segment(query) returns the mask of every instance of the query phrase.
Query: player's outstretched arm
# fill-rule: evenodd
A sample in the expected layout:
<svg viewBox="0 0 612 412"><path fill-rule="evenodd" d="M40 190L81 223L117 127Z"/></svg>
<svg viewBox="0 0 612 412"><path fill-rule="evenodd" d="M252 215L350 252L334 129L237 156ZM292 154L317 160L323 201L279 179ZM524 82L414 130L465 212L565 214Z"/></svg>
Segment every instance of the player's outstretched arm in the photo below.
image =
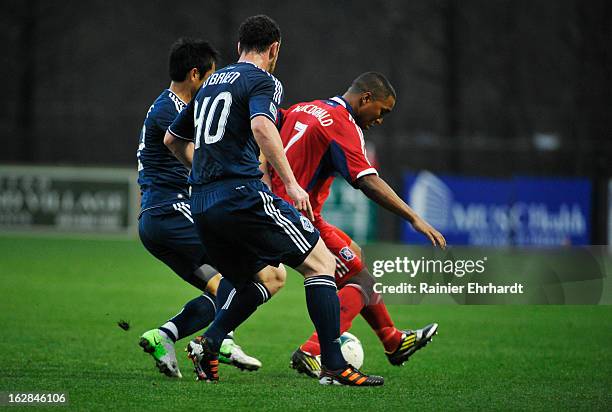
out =
<svg viewBox="0 0 612 412"><path fill-rule="evenodd" d="M294 201L294 205L298 210L306 212L308 218L314 221L314 216L308 194L304 189L300 187L296 179L285 155L281 139L277 129L273 122L264 116L256 116L251 121L251 128L256 141L266 159L276 171L285 185L288 196Z"/></svg>
<svg viewBox="0 0 612 412"><path fill-rule="evenodd" d="M376 174L372 174L361 177L357 180L357 184L360 190L369 198L384 208L409 221L415 230L425 235L431 241L434 246L439 246L445 249L446 241L442 234L440 233L426 222L404 202L386 182Z"/></svg>
<svg viewBox="0 0 612 412"><path fill-rule="evenodd" d="M178 138L170 133L171 132L166 131L164 138L164 144L184 166L191 170L192 165L194 150L194 143L190 141Z"/></svg>

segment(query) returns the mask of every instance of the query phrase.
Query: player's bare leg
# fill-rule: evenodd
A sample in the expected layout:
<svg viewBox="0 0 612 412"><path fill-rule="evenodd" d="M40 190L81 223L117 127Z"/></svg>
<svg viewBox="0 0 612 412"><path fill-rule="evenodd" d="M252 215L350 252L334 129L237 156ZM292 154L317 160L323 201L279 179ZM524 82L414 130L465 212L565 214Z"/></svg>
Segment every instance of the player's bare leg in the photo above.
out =
<svg viewBox="0 0 612 412"><path fill-rule="evenodd" d="M207 282L206 287L206 291L216 296L217 294L217 290L222 277L220 273L217 273Z"/></svg>
<svg viewBox="0 0 612 412"><path fill-rule="evenodd" d="M282 264L278 266L280 267L268 266L258 273L256 276L259 280L268 290L273 297L285 284L287 273L285 268Z"/></svg>

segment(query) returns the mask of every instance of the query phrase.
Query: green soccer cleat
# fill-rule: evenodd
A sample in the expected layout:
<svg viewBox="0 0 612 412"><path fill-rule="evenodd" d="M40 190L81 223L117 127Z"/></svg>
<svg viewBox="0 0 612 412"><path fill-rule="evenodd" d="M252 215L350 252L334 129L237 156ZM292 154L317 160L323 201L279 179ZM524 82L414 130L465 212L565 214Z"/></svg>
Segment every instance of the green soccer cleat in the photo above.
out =
<svg viewBox="0 0 612 412"><path fill-rule="evenodd" d="M232 365L241 370L255 371L261 368L262 364L259 360L246 354L239 345L236 344L232 336L223 340L219 353L219 362L226 364Z"/></svg>
<svg viewBox="0 0 612 412"><path fill-rule="evenodd" d="M292 355L290 363L290 367L294 369L299 373L303 373L310 377L319 379L321 371L321 366L319 361L317 357L313 356L308 353L303 351L299 347Z"/></svg>
<svg viewBox="0 0 612 412"><path fill-rule="evenodd" d="M146 332L140 337L139 344L145 352L150 354L156 362L156 365L160 372L170 377L182 378L182 375L178 367L178 364L174 347L174 342L162 332L158 329L153 329Z"/></svg>
<svg viewBox="0 0 612 412"><path fill-rule="evenodd" d="M438 324L436 323L432 323L421 329L418 329L414 331L410 330L403 330L402 338L398 347L396 350L390 353L385 353L390 363L395 366L400 366L410 358L414 353L428 344L432 340L434 335L437 334Z"/></svg>

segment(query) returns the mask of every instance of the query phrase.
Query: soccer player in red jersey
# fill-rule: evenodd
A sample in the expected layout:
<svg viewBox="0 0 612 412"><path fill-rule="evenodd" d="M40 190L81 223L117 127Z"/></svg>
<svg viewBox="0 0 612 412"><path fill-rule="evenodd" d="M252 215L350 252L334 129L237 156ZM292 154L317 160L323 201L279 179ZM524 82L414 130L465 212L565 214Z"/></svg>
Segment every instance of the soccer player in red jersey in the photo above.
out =
<svg viewBox="0 0 612 412"><path fill-rule="evenodd" d="M315 216L313 224L320 231L322 239L334 255L337 263L335 275L341 307L341 333L350 329L353 320L359 313L363 316L381 340L390 364L401 365L415 352L427 344L436 332L438 325L434 323L417 330L400 330L395 327L380 296L372 292L374 279L364 265L359 246L343 231L325 221L321 214L322 207L328 196L335 174L339 174L353 186L378 204L410 222L413 227L427 237L434 246L445 247L446 242L443 236L415 213L378 174L367 158L362 130L382 124L384 116L393 110L397 95L387 79L381 73L367 72L355 79L345 94L328 99L296 104L286 110L281 110L281 136L287 158L300 185L308 191ZM316 357L321 352L315 332L292 356L291 366L299 372L317 378L319 371L319 364ZM282 182L273 169L266 167L264 160L263 168L267 170L273 192L282 198L289 199Z"/></svg>

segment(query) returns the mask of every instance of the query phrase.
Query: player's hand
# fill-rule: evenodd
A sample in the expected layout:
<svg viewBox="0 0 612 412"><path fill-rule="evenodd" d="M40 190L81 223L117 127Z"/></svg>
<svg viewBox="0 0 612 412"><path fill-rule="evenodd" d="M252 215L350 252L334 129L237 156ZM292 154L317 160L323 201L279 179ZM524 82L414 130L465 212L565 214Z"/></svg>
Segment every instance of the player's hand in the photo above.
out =
<svg viewBox="0 0 612 412"><path fill-rule="evenodd" d="M309 196L307 192L296 183L296 184L286 186L286 190L289 197L294 201L294 205L298 211L305 213L308 218L312 221L314 221L314 214L309 200Z"/></svg>
<svg viewBox="0 0 612 412"><path fill-rule="evenodd" d="M443 235L431 226L421 218L416 218L412 225L415 230L425 235L431 242L433 246L438 246L444 250L446 246L446 241Z"/></svg>

